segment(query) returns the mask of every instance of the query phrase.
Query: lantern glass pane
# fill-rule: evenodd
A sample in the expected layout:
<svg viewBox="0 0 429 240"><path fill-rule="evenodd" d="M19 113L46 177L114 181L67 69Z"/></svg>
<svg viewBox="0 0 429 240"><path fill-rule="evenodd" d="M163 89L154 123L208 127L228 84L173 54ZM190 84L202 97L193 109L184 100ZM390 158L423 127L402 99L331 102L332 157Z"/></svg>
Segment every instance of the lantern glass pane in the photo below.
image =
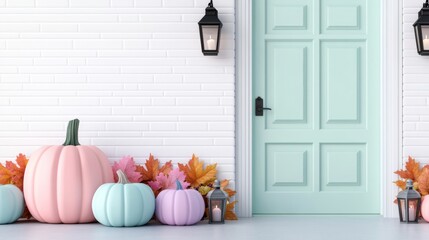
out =
<svg viewBox="0 0 429 240"><path fill-rule="evenodd" d="M400 217L400 221L403 222L405 219L405 213L404 208L405 210L405 199L398 199L398 205Z"/></svg>
<svg viewBox="0 0 429 240"><path fill-rule="evenodd" d="M223 211L223 200L217 200L211 199L211 207L210 212L211 210L212 221L214 222L218 222L222 221Z"/></svg>
<svg viewBox="0 0 429 240"><path fill-rule="evenodd" d="M421 28L422 34L423 50L428 50L429 52L429 26L427 25L422 25Z"/></svg>
<svg viewBox="0 0 429 240"><path fill-rule="evenodd" d="M413 28L415 28L414 30L415 34L415 38L417 43L417 48L420 53L421 49L419 35L419 25L417 25Z"/></svg>
<svg viewBox="0 0 429 240"><path fill-rule="evenodd" d="M204 50L216 50L217 48L218 36L218 32L219 26L217 25L204 25L202 26L203 42Z"/></svg>
<svg viewBox="0 0 429 240"><path fill-rule="evenodd" d="M404 199L399 199L399 203L401 207L400 206L402 218L401 220L406 222L412 222L416 221L418 217L417 215L418 201L417 199L409 200L408 201L408 221L407 221L406 217L407 217L406 213L407 207L406 200Z"/></svg>

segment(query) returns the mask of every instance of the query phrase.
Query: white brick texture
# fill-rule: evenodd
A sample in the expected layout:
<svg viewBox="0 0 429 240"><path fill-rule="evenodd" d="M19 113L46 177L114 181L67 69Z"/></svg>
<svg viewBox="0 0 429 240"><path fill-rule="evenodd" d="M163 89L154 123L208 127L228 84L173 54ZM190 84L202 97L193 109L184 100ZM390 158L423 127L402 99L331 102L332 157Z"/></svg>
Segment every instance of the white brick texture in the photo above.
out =
<svg viewBox="0 0 429 240"><path fill-rule="evenodd" d="M424 56L419 56L416 50L414 31L412 26L418 17L418 12L421 8L424 1L416 0L403 0L403 78L403 162L408 156L412 156L424 164L429 164L429 73L429 58Z"/></svg>
<svg viewBox="0 0 429 240"><path fill-rule="evenodd" d="M234 0L216 0L215 5L224 24L219 57L202 56L200 47L197 21L204 15L208 0L2 0L0 6L0 161L11 160L20 152L29 155L40 146L63 143L68 120L79 118L81 122L79 135L81 144L93 144L103 150L112 162L118 160L125 155L131 155L142 164L151 152L163 162L171 160L175 163L188 161L194 152L208 164L217 162L219 166L218 178L235 179L234 107L235 83L234 68ZM424 96L412 96L406 101L424 108L428 102ZM413 124L413 128L428 130L429 126Z"/></svg>

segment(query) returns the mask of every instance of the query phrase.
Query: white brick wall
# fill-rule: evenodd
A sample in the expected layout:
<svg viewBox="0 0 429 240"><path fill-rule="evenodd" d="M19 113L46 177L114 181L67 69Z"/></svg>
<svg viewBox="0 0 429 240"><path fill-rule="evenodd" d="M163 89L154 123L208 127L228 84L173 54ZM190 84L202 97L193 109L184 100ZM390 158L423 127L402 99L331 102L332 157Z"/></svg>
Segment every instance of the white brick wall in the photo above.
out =
<svg viewBox="0 0 429 240"><path fill-rule="evenodd" d="M224 24L220 54L216 57L203 57L200 48L197 22L204 14L204 9L210 0L0 0L0 161L11 160L20 152L30 155L34 150L43 145L63 143L68 120L80 118L80 143L98 145L113 162L125 155L132 155L142 163L151 152L164 161L185 162L195 153L207 163L219 163L220 177L234 180L234 0L216 0L215 5Z"/></svg>
<svg viewBox="0 0 429 240"><path fill-rule="evenodd" d="M418 0L403 0L403 158L406 159L408 155L416 157L420 161L424 163L429 163L429 57L425 56L420 56L417 54L414 33L412 25L418 18L418 12L422 7L424 1Z"/></svg>

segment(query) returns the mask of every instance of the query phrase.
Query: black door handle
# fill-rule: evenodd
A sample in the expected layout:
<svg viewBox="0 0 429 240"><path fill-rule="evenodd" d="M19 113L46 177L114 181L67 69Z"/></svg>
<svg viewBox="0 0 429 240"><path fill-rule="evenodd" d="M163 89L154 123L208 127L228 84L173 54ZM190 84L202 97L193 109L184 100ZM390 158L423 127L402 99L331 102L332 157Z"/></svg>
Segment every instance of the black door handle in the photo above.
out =
<svg viewBox="0 0 429 240"><path fill-rule="evenodd" d="M263 100L264 101L259 95L255 100L255 115L258 116L263 116L264 110L272 110L271 108L265 107L264 106Z"/></svg>

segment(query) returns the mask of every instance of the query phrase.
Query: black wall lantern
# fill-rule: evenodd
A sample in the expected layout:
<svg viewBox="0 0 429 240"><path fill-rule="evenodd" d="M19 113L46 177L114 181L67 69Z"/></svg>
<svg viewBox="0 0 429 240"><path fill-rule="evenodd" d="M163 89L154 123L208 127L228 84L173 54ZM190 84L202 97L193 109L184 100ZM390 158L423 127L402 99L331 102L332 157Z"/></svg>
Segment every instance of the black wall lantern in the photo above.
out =
<svg viewBox="0 0 429 240"><path fill-rule="evenodd" d="M219 20L218 16L218 12L213 6L213 1L211 0L206 9L206 13L204 17L199 21L199 28L201 45L202 51L204 55L210 55L214 56L218 55L219 49L219 45L221 33L221 29L223 25L221 21Z"/></svg>
<svg viewBox="0 0 429 240"><path fill-rule="evenodd" d="M414 29L417 47L417 50L420 55L429 55L429 5L428 0L426 0L426 1L423 5L423 7L419 12L417 21L414 24Z"/></svg>

